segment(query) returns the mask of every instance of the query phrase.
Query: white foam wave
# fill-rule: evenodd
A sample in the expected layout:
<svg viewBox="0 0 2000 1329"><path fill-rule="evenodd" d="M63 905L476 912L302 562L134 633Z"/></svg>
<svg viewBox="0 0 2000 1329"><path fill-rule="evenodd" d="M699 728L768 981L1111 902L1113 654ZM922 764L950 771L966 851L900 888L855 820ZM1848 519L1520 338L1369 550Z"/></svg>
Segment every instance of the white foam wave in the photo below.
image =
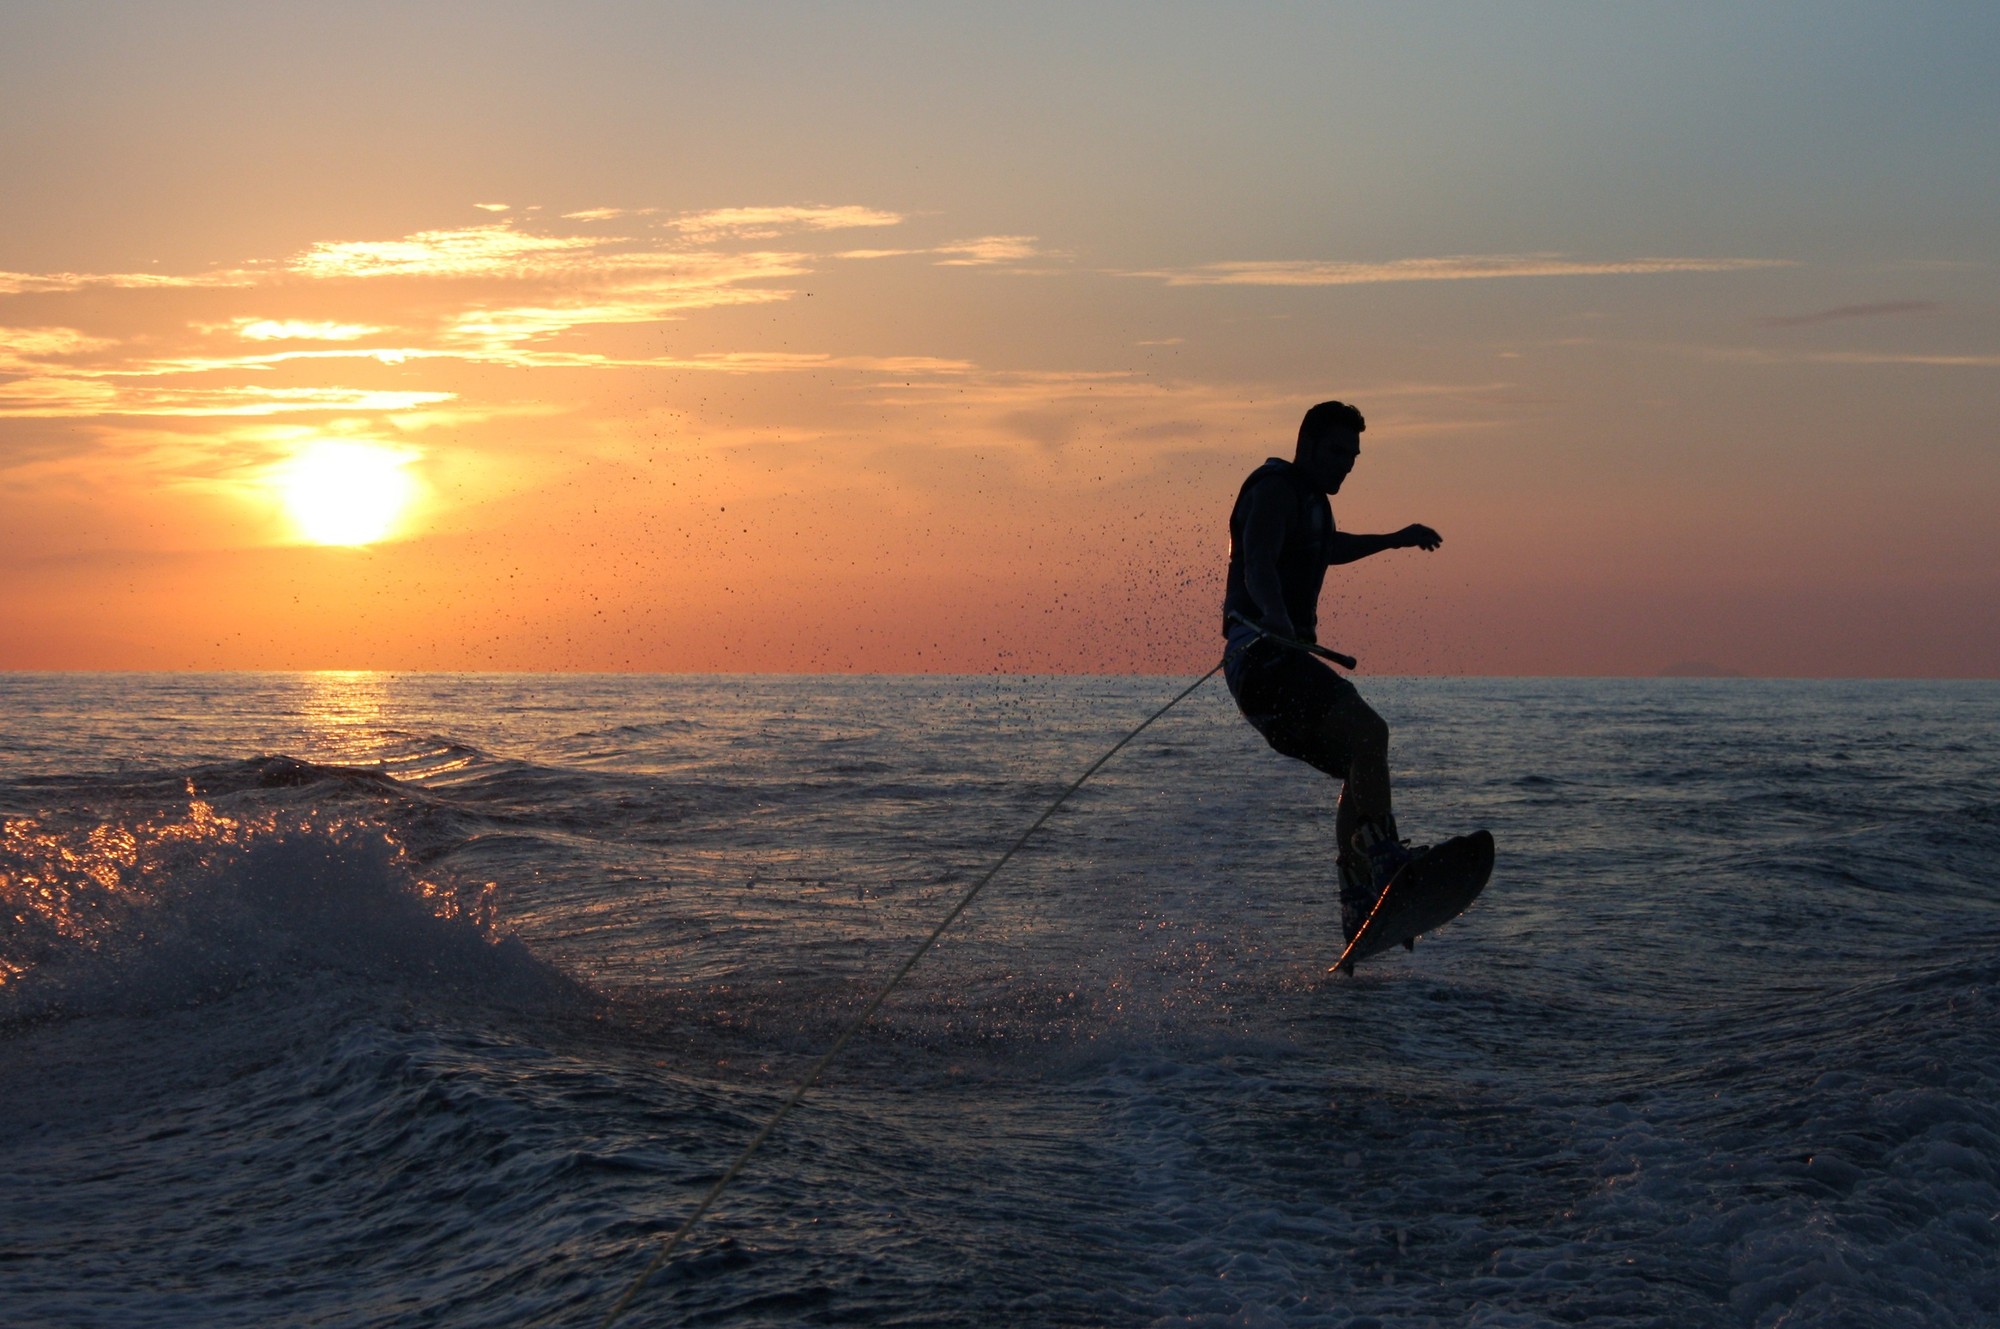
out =
<svg viewBox="0 0 2000 1329"><path fill-rule="evenodd" d="M406 981L477 990L497 999L534 1000L571 986L495 926L493 883L464 883L423 871L393 828L353 815L316 809L222 810L192 793L183 807L165 811L127 811L95 819L75 814L8 819L0 840L0 1022L186 1004L257 982L308 971L337 970L379 981Z"/></svg>

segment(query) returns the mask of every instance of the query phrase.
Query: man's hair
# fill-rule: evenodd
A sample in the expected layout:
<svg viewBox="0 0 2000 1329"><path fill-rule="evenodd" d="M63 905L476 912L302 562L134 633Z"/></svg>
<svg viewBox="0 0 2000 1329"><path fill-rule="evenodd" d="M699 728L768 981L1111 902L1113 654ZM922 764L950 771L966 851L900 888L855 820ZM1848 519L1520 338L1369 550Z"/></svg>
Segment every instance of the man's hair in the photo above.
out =
<svg viewBox="0 0 2000 1329"><path fill-rule="evenodd" d="M1349 432L1360 433L1366 430L1365 421L1360 411L1353 406L1339 401L1326 401L1312 406L1304 415L1298 433L1297 446L1302 449L1331 434Z"/></svg>

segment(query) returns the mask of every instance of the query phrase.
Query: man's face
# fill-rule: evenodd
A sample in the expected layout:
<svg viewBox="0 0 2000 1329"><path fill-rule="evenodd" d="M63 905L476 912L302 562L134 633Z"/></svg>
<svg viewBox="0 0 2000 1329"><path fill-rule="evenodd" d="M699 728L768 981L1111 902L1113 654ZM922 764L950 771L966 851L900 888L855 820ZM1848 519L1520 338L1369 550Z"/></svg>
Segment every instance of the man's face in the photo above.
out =
<svg viewBox="0 0 2000 1329"><path fill-rule="evenodd" d="M1324 435L1308 446L1300 460L1310 480L1324 492L1330 495L1338 492L1344 480L1352 469L1360 451L1359 432L1348 431Z"/></svg>

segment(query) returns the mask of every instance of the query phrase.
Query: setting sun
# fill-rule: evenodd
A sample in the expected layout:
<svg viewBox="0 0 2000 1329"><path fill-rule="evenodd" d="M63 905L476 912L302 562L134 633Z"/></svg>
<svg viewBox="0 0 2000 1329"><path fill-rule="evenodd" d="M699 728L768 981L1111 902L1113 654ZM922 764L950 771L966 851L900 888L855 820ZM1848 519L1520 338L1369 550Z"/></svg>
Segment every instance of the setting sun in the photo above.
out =
<svg viewBox="0 0 2000 1329"><path fill-rule="evenodd" d="M322 441L309 445L276 471L274 486L300 536L307 542L323 545L357 546L378 542L391 534L414 496L415 484L407 469L413 456L400 450L368 442Z"/></svg>

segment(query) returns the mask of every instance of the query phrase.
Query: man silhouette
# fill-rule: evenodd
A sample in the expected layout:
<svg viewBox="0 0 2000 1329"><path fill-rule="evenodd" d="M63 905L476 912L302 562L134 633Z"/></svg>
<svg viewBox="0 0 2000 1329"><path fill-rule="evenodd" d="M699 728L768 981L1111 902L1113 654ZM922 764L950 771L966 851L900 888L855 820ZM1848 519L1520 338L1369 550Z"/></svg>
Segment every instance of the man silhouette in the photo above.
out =
<svg viewBox="0 0 2000 1329"><path fill-rule="evenodd" d="M1335 529L1328 496L1338 492L1358 457L1365 420L1354 406L1330 400L1309 408L1300 425L1293 461L1270 458L1244 481L1232 510L1224 625L1229 647L1224 677L1242 713L1274 749L1344 782L1335 819L1343 933L1351 941L1385 885L1415 853L1399 838L1392 810L1387 725L1349 682L1295 644L1316 642L1317 603L1327 566L1353 562L1391 548L1437 549L1442 539L1434 529L1415 523L1387 536L1345 533Z"/></svg>

